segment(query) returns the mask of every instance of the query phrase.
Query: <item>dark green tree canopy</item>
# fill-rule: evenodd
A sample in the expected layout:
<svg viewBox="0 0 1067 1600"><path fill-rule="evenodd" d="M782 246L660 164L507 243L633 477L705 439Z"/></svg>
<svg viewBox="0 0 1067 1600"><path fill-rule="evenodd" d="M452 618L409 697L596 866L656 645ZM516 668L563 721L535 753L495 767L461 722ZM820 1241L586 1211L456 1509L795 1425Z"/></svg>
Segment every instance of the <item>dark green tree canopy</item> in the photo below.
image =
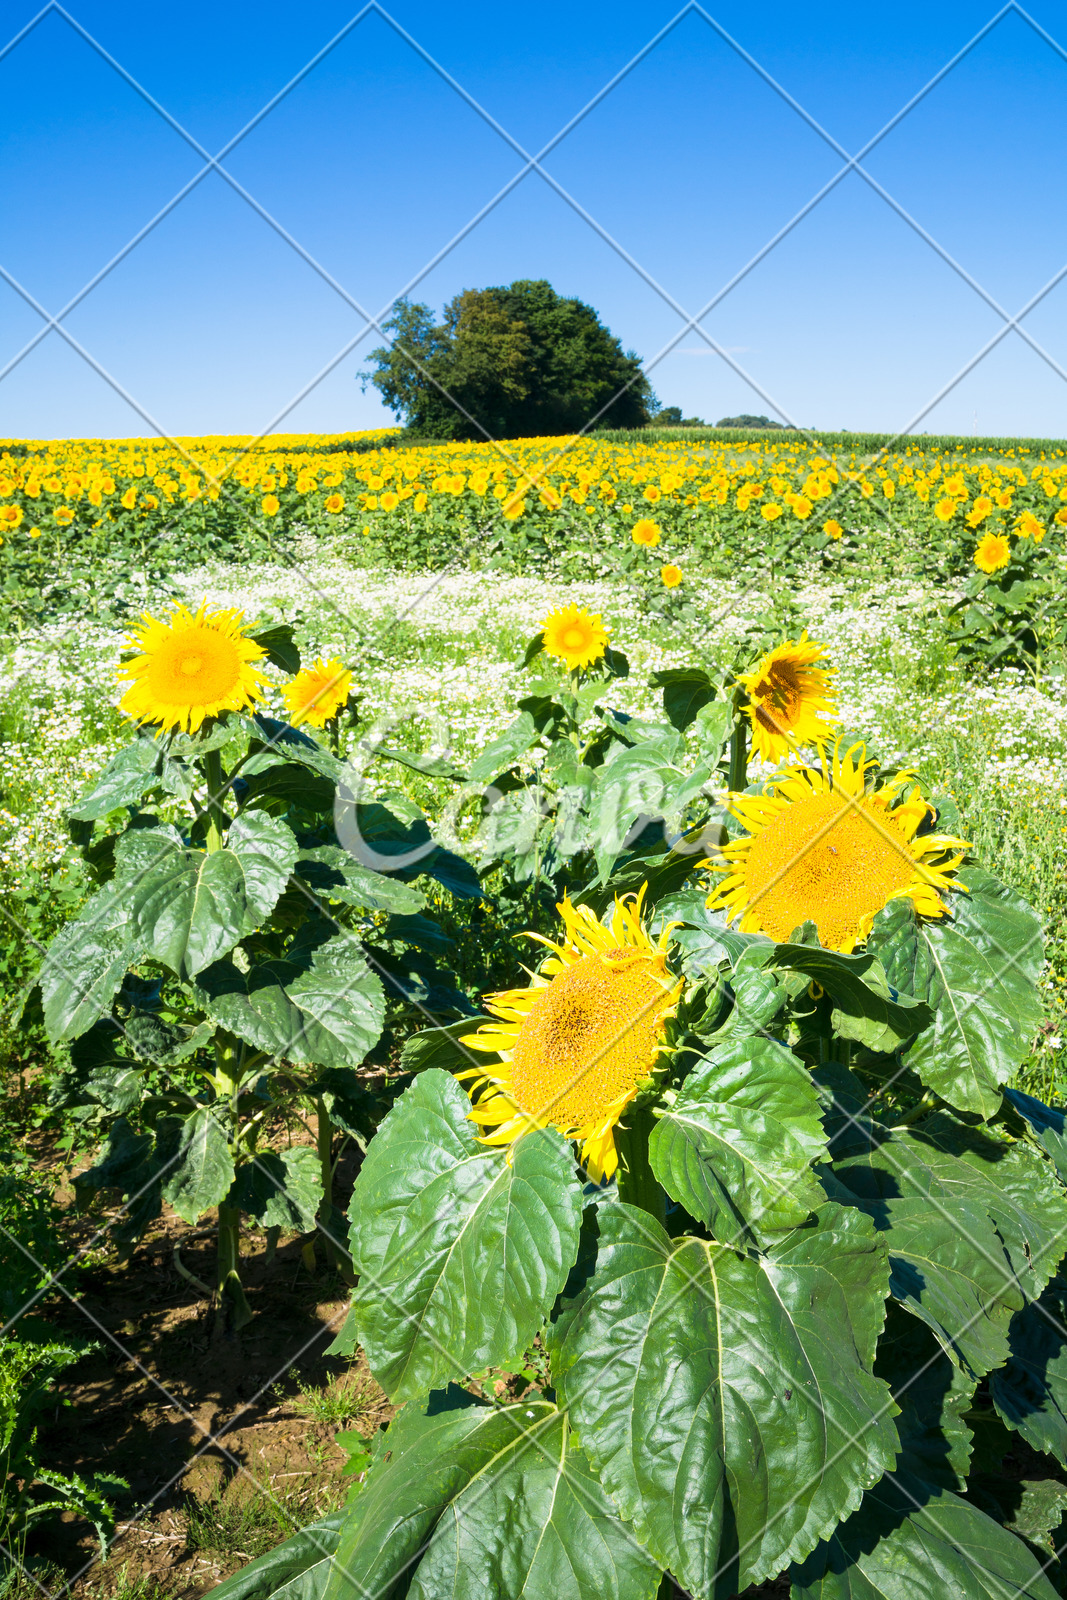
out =
<svg viewBox="0 0 1067 1600"><path fill-rule="evenodd" d="M378 388L386 405L415 433L433 438L470 439L535 436L573 432L591 424L620 428L648 425L656 402L635 352L625 351L590 306L577 299L561 297L546 280L519 280L508 286L464 290L449 302L438 325L429 307L401 299L384 327L392 342L370 352L377 369L365 375Z"/></svg>

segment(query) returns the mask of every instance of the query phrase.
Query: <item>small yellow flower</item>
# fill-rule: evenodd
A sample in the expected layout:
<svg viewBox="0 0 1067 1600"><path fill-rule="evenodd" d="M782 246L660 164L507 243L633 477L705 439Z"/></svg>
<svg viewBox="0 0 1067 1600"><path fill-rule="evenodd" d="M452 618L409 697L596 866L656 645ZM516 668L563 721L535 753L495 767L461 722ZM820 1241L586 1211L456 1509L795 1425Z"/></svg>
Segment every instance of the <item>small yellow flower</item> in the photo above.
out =
<svg viewBox="0 0 1067 1600"><path fill-rule="evenodd" d="M507 500L503 508L503 515L508 520L516 520L526 512L526 501L516 495Z"/></svg>
<svg viewBox="0 0 1067 1600"><path fill-rule="evenodd" d="M415 495L413 503L413 508L416 513L424 513L428 504L428 495L424 492L420 492Z"/></svg>
<svg viewBox="0 0 1067 1600"><path fill-rule="evenodd" d="M939 521L946 523L952 519L957 508L957 502L953 499L946 496L937 501L934 508L935 515Z"/></svg>
<svg viewBox="0 0 1067 1600"><path fill-rule="evenodd" d="M650 484L645 487L643 491L643 498L648 502L653 504L659 501L661 497L661 490L655 485Z"/></svg>
<svg viewBox="0 0 1067 1600"><path fill-rule="evenodd" d="M123 493L120 503L124 509L131 510L135 508L137 497L137 491L131 486Z"/></svg>
<svg viewBox="0 0 1067 1600"><path fill-rule="evenodd" d="M280 510L280 502L274 494L267 494L262 498L261 505L262 513L267 516L274 516Z"/></svg>
<svg viewBox="0 0 1067 1600"><path fill-rule="evenodd" d="M1018 537L1034 539L1038 544L1043 540L1045 532L1044 526L1032 513L1024 511L1015 525L1015 532Z"/></svg>
<svg viewBox="0 0 1067 1600"><path fill-rule="evenodd" d="M824 522L823 529L824 533L830 538L834 540L841 540L844 530L841 524L835 519L831 518Z"/></svg>
<svg viewBox="0 0 1067 1600"><path fill-rule="evenodd" d="M327 497L325 504L325 510L331 514L336 514L342 511L345 505L345 500L343 495L339 493L334 493Z"/></svg>
<svg viewBox="0 0 1067 1600"><path fill-rule="evenodd" d="M675 565L668 563L661 566L661 580L665 588L673 588L679 586L683 580L683 575L681 569Z"/></svg>
<svg viewBox="0 0 1067 1600"><path fill-rule="evenodd" d="M783 507L773 502L763 503L760 508L762 517L768 521L773 521L780 517L783 513Z"/></svg>
<svg viewBox="0 0 1067 1600"><path fill-rule="evenodd" d="M832 679L835 670L826 663L826 649L820 644L807 638L806 630L797 641L787 640L762 657L750 673L738 673L738 682L748 691L749 701L746 711L752 726L753 752L767 761L777 761L801 744L824 742L837 715Z"/></svg>
<svg viewBox="0 0 1067 1600"><path fill-rule="evenodd" d="M288 711L291 725L306 723L322 728L347 702L353 681L352 674L338 658L325 661L320 657L312 667L301 670L289 685L282 689L282 698Z"/></svg>
<svg viewBox="0 0 1067 1600"><path fill-rule="evenodd" d="M634 543L641 546L651 548L659 544L661 539L661 531L656 522L643 518L637 521L632 530L631 536Z"/></svg>
<svg viewBox="0 0 1067 1600"><path fill-rule="evenodd" d="M5 505L0 510L0 525L8 529L16 528L21 524L24 514L22 508L16 505Z"/></svg>
<svg viewBox="0 0 1067 1600"><path fill-rule="evenodd" d="M58 506L54 513L54 520L61 526L66 526L70 524L74 521L74 513L72 509L66 506Z"/></svg>
<svg viewBox="0 0 1067 1600"><path fill-rule="evenodd" d="M974 564L984 573L991 574L1007 566L1010 560L1011 552L1009 541L1003 536L990 533L984 536L977 546L973 556Z"/></svg>
<svg viewBox="0 0 1067 1600"><path fill-rule="evenodd" d="M380 498L380 505L382 510L391 511L399 504L399 495L395 492L390 490L382 494Z"/></svg>

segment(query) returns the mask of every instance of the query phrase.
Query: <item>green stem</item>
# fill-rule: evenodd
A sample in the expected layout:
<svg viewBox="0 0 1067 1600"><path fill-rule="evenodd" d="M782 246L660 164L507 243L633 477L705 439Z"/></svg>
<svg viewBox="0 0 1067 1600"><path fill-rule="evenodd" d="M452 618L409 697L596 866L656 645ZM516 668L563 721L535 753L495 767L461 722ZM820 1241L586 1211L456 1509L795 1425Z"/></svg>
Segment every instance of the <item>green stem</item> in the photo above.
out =
<svg viewBox="0 0 1067 1600"><path fill-rule="evenodd" d="M748 757L747 742L747 721L743 712L744 691L738 688L734 695L734 703L735 717L730 744L729 788L731 792L742 793L746 786Z"/></svg>
<svg viewBox="0 0 1067 1600"><path fill-rule="evenodd" d="M222 806L223 776L220 750L213 750L206 753L204 760L204 774L208 792L208 827L206 839L206 848L209 853L220 850L223 846L223 838L227 822L226 814Z"/></svg>
<svg viewBox="0 0 1067 1600"><path fill-rule="evenodd" d="M323 1099L320 1095L315 1101L317 1125L317 1151L320 1163L323 1193L318 1214L328 1263L336 1271L342 1271L347 1264L342 1253L332 1237L333 1227L333 1135L334 1131L331 1117Z"/></svg>
<svg viewBox="0 0 1067 1600"><path fill-rule="evenodd" d="M625 1114L625 1125L616 1126L614 1137L619 1159L617 1178L620 1200L645 1211L663 1226L666 1220L666 1196L651 1168L648 1152L649 1139L655 1125L651 1105L630 1107Z"/></svg>

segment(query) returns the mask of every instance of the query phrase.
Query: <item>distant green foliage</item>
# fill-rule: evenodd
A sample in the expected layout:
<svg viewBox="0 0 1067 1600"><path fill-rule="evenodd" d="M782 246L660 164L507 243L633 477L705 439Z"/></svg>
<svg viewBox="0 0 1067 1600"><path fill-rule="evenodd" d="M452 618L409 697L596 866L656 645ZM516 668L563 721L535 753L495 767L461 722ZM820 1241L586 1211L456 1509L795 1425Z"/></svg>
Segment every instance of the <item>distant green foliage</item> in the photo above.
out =
<svg viewBox="0 0 1067 1600"><path fill-rule="evenodd" d="M546 280L519 280L508 286L464 290L447 304L441 324L435 324L430 307L401 299L385 327L391 342L370 352L377 369L365 376L412 432L429 438L470 440L564 434L603 420L607 426L630 428L648 424L655 401L636 354L625 351L591 307L574 298L561 297Z"/></svg>

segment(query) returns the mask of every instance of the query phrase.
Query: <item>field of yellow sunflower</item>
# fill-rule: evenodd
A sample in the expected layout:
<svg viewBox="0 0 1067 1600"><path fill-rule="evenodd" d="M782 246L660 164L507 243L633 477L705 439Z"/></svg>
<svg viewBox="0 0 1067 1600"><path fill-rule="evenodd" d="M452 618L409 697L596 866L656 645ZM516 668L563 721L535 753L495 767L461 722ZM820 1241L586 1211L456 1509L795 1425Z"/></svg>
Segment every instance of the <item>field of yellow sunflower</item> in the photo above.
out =
<svg viewBox="0 0 1067 1600"><path fill-rule="evenodd" d="M526 440L496 448L407 443L385 436L10 445L3 454L0 841L4 1166L62 1152L80 1205L0 1200L0 1395L24 1441L16 1500L0 1496L0 1593L9 1551L32 1552L31 1520L93 1526L118 1582L144 1545L215 1550L226 1520L188 1489L164 1514L141 1466L153 1422L134 1389L120 1398L137 1425L91 1476L27 1423L13 1372L26 1304L58 1316L44 1268L82 1248L87 1213L103 1299L125 1292L148 1328L136 1361L166 1391L178 1317L193 1355L186 1399L240 1420L250 1374L291 1360L292 1308L312 1305L357 1396L345 1481L331 1464L263 1541L240 1509L219 1600L345 1600L404 1587L428 1600L649 1600L677 1585L696 1600L934 1593L1050 1600L1067 1589L1059 1523L1067 1503L1067 1050L1067 647L1063 580L1067 458L1056 446L910 443L885 454L795 438ZM242 1508L323 1466L333 1434L253 1484ZM73 1408L85 1429L115 1430L98 1385ZM331 1423L351 1401L337 1387L314 1400Z"/></svg>
<svg viewBox="0 0 1067 1600"><path fill-rule="evenodd" d="M1001 449L900 440L884 451L793 435L732 442L714 436L621 443L614 439L534 439L492 444L404 444L397 430L377 434L112 441L0 441L0 532L8 558L39 540L50 551L125 549L143 555L160 541L193 549L206 537L225 547L269 547L285 533L347 533L387 559L431 566L456 557L458 540L476 555L490 541L526 562L617 554L630 540L638 551L670 551L672 575L693 559L721 568L761 552L794 561L872 539L923 570L997 572L1021 544L1034 548L1067 532L1067 453L1061 448L1019 444Z"/></svg>

